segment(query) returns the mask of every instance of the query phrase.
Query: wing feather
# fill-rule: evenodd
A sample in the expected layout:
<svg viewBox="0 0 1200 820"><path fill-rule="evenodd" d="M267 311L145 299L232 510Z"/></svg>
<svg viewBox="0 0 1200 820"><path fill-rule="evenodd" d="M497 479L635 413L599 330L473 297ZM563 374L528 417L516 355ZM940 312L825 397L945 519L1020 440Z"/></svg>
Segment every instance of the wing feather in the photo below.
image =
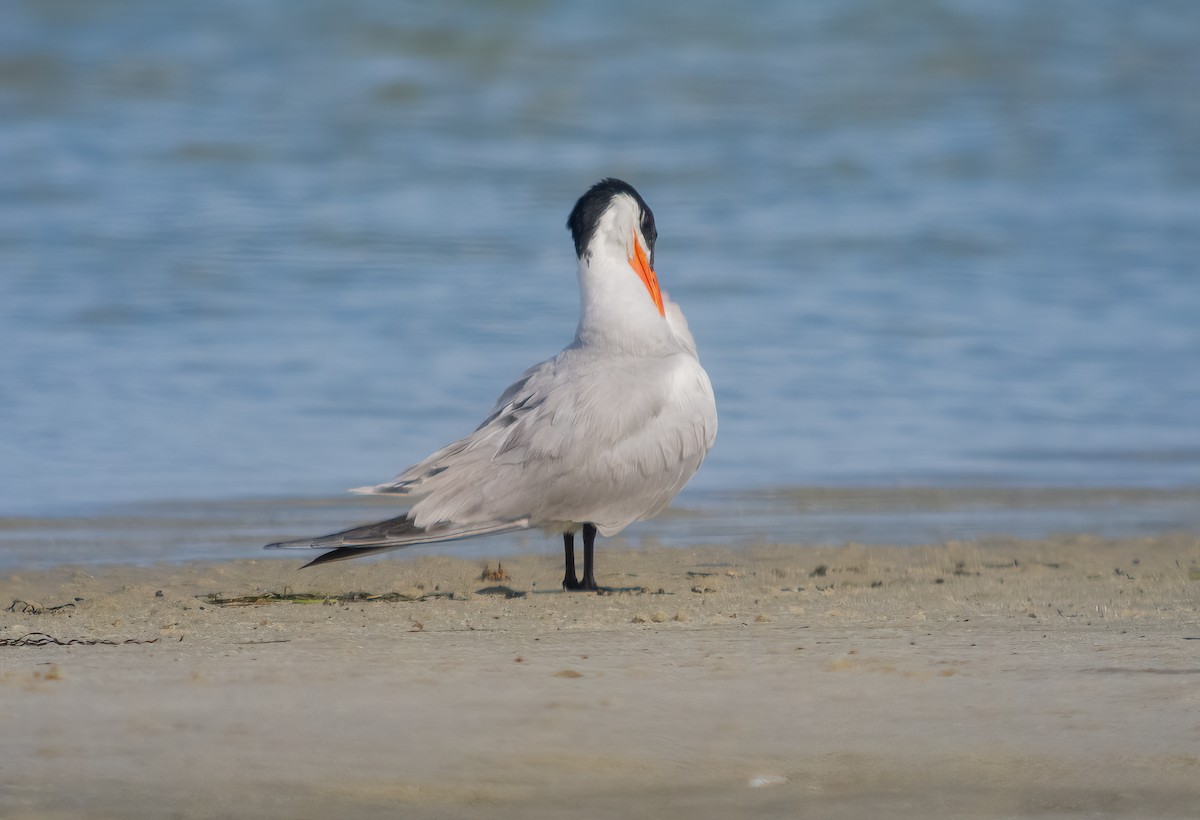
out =
<svg viewBox="0 0 1200 820"><path fill-rule="evenodd" d="M423 534L396 535L397 546L482 533L492 527L510 528L510 521L550 529L581 522L594 523L603 535L615 534L631 522L659 513L699 468L716 434L716 414L709 380L690 350L662 357L632 356L620 357L569 346L557 356L530 369L502 393L483 422L471 434L439 450L390 481L361 491L408 496L414 503L403 521ZM315 546L344 548L351 545L324 540ZM328 537L349 537L354 530Z"/></svg>
<svg viewBox="0 0 1200 820"><path fill-rule="evenodd" d="M421 544L447 541L487 534L491 534L527 528L528 520L518 520L498 522L483 526L460 526L446 525L424 528L415 525L408 514L387 520L355 527L320 537L298 539L268 544L265 549L332 549L305 566L356 557Z"/></svg>

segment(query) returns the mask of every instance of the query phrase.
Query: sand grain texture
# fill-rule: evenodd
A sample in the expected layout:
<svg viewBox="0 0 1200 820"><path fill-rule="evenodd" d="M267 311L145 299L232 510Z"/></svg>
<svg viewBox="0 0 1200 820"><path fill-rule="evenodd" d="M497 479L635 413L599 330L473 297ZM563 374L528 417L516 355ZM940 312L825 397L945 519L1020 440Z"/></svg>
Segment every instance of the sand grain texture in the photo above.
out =
<svg viewBox="0 0 1200 820"><path fill-rule="evenodd" d="M430 556L339 564L301 572L291 559L147 567L62 568L0 577L2 599L22 601L0 619L0 805L5 818L396 817L656 817L1193 817L1200 802L1200 540L1181 536L1115 541L1084 537L903 547L667 549L601 553L601 582L630 591L598 596L559 592L557 560L547 553L504 560L505 580L483 579L479 562ZM205 598L308 592L341 595L353 591L453 598L220 606ZM32 632L118 645L19 645Z"/></svg>

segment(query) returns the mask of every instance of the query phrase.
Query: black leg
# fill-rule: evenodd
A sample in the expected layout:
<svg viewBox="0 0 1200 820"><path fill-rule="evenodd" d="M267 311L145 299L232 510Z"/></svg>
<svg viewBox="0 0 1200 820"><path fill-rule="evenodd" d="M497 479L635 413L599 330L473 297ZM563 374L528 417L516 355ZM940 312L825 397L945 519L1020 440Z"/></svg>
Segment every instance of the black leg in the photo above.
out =
<svg viewBox="0 0 1200 820"><path fill-rule="evenodd" d="M597 531L594 525L585 523L583 527L584 547L584 575L581 585L582 589L590 591L600 591L594 577L594 543Z"/></svg>
<svg viewBox="0 0 1200 820"><path fill-rule="evenodd" d="M577 579L575 563L574 546L574 537L572 532L563 533L564 543L565 573L564 572L563 588L571 591L583 588Z"/></svg>
<svg viewBox="0 0 1200 820"><path fill-rule="evenodd" d="M582 581L577 580L575 562L573 533L564 533L564 547L565 569L563 584L564 589L570 591L600 591L594 579L594 543L597 532L596 528L591 524L585 524L583 528L584 542L584 576Z"/></svg>

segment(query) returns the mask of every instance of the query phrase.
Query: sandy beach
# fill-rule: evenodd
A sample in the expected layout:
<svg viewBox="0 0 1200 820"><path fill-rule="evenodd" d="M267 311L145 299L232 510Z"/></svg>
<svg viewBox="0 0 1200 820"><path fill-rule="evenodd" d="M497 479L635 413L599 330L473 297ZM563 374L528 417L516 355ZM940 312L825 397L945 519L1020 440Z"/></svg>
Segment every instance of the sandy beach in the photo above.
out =
<svg viewBox="0 0 1200 820"><path fill-rule="evenodd" d="M1200 801L1200 538L1183 535L1118 541L1079 536L1030 541L1000 539L924 547L767 545L749 548L602 550L599 579L617 590L600 596L559 591L560 565L552 552L504 559L503 565L425 554L299 570L299 558L151 566L66 567L0 576L0 726L0 814L6 818L441 817L968 817L1194 817Z"/></svg>

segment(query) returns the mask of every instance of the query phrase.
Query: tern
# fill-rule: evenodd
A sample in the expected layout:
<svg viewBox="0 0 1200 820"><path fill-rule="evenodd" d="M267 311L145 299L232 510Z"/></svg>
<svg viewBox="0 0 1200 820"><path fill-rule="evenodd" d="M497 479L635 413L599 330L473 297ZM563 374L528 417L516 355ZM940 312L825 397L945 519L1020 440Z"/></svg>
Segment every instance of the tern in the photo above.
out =
<svg viewBox="0 0 1200 820"><path fill-rule="evenodd" d="M565 563L564 590L600 591L594 576L595 535L614 536L633 522L658 515L695 474L716 439L717 415L711 381L698 360L695 342L680 308L661 290L654 267L657 232L652 211L632 185L610 177L592 186L576 203L567 220L577 254L581 309L575 339L557 355L528 369L498 397L486 418L472 433L444 447L387 482L351 492L400 496L412 502L407 514L321 537L275 542L266 547L328 549L305 567L421 544L534 528L563 535ZM583 578L576 577L575 534L583 531Z"/></svg>

